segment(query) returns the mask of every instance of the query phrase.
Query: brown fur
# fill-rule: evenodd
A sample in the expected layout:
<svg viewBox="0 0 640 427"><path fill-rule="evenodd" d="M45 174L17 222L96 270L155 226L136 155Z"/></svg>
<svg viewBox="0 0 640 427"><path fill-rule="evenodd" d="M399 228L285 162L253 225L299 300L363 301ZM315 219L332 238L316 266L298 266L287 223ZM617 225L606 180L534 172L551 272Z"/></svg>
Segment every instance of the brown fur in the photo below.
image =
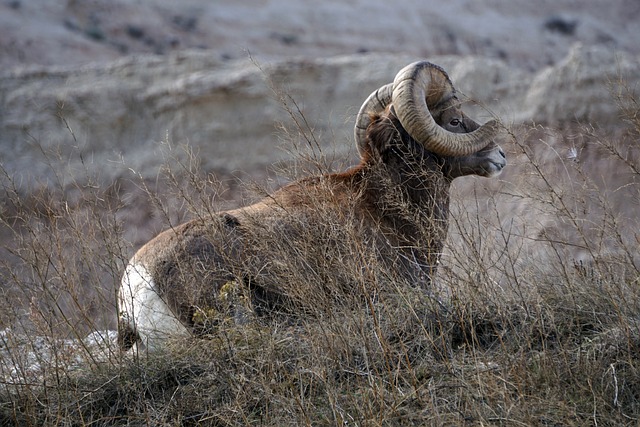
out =
<svg viewBox="0 0 640 427"><path fill-rule="evenodd" d="M427 151L406 133L391 108L381 115L373 117L367 133L368 145L359 165L345 172L304 179L288 185L256 204L220 214L214 218L194 220L160 234L135 255L134 262L142 263L151 273L164 299L184 324L195 327L194 311L212 307L224 310L218 297L221 287L233 281L247 288L257 313L289 307L298 295L307 298L319 292L335 292L327 283L338 283L348 295L354 279L344 274L346 263L355 271L365 269L373 260L378 274L416 286L427 287L438 263L446 235L449 206L449 188L452 178L467 174L483 174L480 158L443 158ZM465 117L463 131L474 130L478 125ZM451 107L434 118L439 122L452 113ZM458 107L454 107L457 115L463 117ZM301 289L308 287L306 295Z"/></svg>

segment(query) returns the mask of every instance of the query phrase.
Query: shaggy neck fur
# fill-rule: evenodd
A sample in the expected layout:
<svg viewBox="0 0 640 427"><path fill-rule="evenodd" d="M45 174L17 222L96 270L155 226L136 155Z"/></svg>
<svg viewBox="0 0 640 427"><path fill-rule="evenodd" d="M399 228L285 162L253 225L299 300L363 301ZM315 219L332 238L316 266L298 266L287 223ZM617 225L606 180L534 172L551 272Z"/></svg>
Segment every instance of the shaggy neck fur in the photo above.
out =
<svg viewBox="0 0 640 427"><path fill-rule="evenodd" d="M363 202L380 222L379 227L387 232L408 263L419 264L421 269L421 275L427 282L435 271L447 232L449 205L449 192L451 181L447 174L449 167L444 159L423 149L422 145L411 138L399 124L394 115L374 118L368 132L369 148L364 154L360 166L336 177L351 180L358 185Z"/></svg>

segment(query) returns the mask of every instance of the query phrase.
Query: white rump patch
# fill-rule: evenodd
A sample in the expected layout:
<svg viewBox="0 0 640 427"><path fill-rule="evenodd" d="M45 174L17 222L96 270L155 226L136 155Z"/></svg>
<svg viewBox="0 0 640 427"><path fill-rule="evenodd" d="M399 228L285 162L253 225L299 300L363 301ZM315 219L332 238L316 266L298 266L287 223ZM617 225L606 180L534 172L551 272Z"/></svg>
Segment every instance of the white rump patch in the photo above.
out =
<svg viewBox="0 0 640 427"><path fill-rule="evenodd" d="M190 335L186 327L179 321L160 296L151 276L144 266L132 263L128 265L124 273L119 293L119 314L122 319L138 332L143 345L150 350L161 348L164 341L171 337Z"/></svg>

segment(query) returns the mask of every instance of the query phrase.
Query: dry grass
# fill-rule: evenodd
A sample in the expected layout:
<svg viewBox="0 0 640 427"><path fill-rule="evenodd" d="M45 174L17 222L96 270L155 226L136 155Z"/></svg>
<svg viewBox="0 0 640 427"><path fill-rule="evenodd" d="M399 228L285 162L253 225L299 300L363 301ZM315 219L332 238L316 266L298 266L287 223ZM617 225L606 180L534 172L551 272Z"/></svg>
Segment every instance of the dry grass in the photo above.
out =
<svg viewBox="0 0 640 427"><path fill-rule="evenodd" d="M502 181L490 182L469 178L456 186L448 247L433 290L427 295L397 278L383 276L373 260L360 258L368 252L355 247L339 261L323 258L322 242L345 237L350 231L330 223L309 231L295 252L282 236L274 236L274 245L281 245L287 276L281 279L291 298L278 316L259 316L240 326L222 313L206 338L172 341L164 353L122 356L114 349L112 337L85 338L88 332L115 328L115 289L132 246L131 230L142 212L130 208L145 199L144 219L154 224L149 230L178 224L187 216L208 216L218 209L219 182L199 171L196 163L173 161L160 182L116 183L106 188L88 174L83 185L55 184L40 192L18 190L10 176L3 176L3 240L1 273L0 396L0 425L364 425L576 425L637 425L640 421L640 278L638 220L640 119L634 97L620 97L627 129L612 136L601 130L574 127L558 131L540 127L518 130L517 144L510 148L510 171ZM563 148L579 148L579 161L565 157ZM324 156L313 167L324 168Z"/></svg>

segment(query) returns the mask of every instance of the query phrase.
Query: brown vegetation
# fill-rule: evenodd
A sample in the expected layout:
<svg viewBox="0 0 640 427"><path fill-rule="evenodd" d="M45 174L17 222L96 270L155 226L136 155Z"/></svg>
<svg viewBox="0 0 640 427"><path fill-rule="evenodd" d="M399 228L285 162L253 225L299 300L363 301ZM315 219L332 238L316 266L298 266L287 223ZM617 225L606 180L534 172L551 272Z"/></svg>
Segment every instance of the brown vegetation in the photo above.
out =
<svg viewBox="0 0 640 427"><path fill-rule="evenodd" d="M113 326L115 288L130 250L123 237L122 211L132 193L89 186L27 196L14 189L11 176L3 176L3 250L0 351L0 425L636 425L640 419L640 327L637 201L640 194L638 152L640 112L635 96L622 96L624 130L612 134L606 130L567 126L560 131L535 127L516 130L518 143L507 153L515 160L508 176L488 190L473 180L459 186L452 211L452 231L432 293L439 298L426 298L395 279L367 275L367 270L376 270L375 260L368 259L364 269L353 270L360 248L344 255L344 271L334 264L331 277L312 277L327 292L306 294L299 301L306 316L287 314L268 322L251 321L240 327L220 313L215 331L205 339L183 339L172 342L164 353L129 358L96 348L114 349L112 341L65 346L61 338L83 338L87 331ZM177 212L187 210L194 216L212 213L210 179L189 164L169 169L162 194L139 182L155 216L175 225ZM313 227L303 238L318 264L324 263ZM290 283L309 284L309 270L289 264ZM339 285L345 276L358 286L375 292L346 295ZM227 297L242 300L242 294L231 286ZM36 360L42 352L29 350L47 347L46 360ZM578 156L567 156L563 148L576 148Z"/></svg>

